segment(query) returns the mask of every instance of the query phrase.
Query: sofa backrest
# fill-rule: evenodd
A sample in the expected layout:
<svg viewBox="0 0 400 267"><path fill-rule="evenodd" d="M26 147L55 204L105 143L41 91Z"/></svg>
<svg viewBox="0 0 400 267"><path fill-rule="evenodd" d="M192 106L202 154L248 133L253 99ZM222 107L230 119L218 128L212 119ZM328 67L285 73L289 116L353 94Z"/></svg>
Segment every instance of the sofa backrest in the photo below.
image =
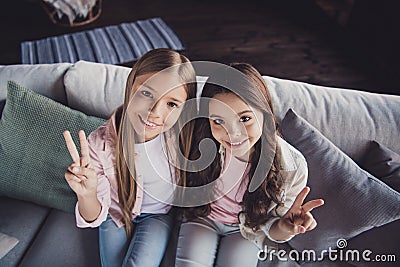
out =
<svg viewBox="0 0 400 267"><path fill-rule="evenodd" d="M400 132L400 96L377 94L353 90L326 87L313 85L305 83L264 76L267 82L274 103L275 113L278 119L282 120L289 108L291 108L317 128L329 139L343 151L357 162L364 154L370 140L375 140L400 154L400 144L399 140Z"/></svg>
<svg viewBox="0 0 400 267"><path fill-rule="evenodd" d="M6 99L7 91L7 81L11 80L16 82L20 85L53 99L61 103L66 104L67 102L64 85L64 76L67 71L72 65L71 63L60 63L56 64L47 64L25 65L12 65L0 66L0 101L4 101Z"/></svg>
<svg viewBox="0 0 400 267"><path fill-rule="evenodd" d="M122 104L123 105L126 82L128 76L131 68L124 67L106 64L94 63L83 61L79 61L72 66L66 74L64 80L68 104L71 108L79 110L89 115L105 118L107 118L111 115L115 108ZM205 82L205 77L197 76L198 88Z"/></svg>
<svg viewBox="0 0 400 267"><path fill-rule="evenodd" d="M369 140L375 140L389 147L396 152L400 154L400 143L397 138L400 134L400 96L382 95L353 90L324 87L293 81L264 76L267 83L273 99L276 116L281 121L289 108L293 109L317 128L336 145L357 162L364 153ZM65 76L65 85L68 102L71 107L82 111L88 114L105 118L109 116L116 106L122 105L126 79L131 68L80 61L73 65Z"/></svg>
<svg viewBox="0 0 400 267"><path fill-rule="evenodd" d="M400 143L397 138L400 134L400 96L376 94L353 90L326 87L288 80L280 79L268 76L264 76L272 96L276 115L280 121L290 107L312 124L341 149L357 162L364 153L369 140L375 140L400 154ZM107 118L118 105L122 104L126 80L131 68L118 66L80 61L74 64L67 63L30 65L18 65L0 66L0 112L6 96L6 84L8 80L13 80L22 85L64 104L68 103L70 107L98 117Z"/></svg>
<svg viewBox="0 0 400 267"><path fill-rule="evenodd" d="M83 61L78 61L69 69L64 78L64 83L69 106L74 109L79 110L89 115L105 118L107 118L111 115L115 108L123 103L126 83L131 68L107 64L95 63Z"/></svg>

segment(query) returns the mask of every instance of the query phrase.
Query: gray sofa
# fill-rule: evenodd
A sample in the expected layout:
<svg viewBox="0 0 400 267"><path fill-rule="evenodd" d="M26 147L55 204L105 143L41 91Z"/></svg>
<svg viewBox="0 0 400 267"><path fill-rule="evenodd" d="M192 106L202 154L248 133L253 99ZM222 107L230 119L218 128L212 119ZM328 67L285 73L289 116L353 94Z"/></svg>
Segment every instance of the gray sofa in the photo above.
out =
<svg viewBox="0 0 400 267"><path fill-rule="evenodd" d="M273 98L277 117L282 120L289 108L294 108L296 112L318 129L340 149L356 162L360 161L367 148L369 140L378 140L395 152L400 154L400 96L379 95L358 91L323 87L265 76ZM76 227L74 214L0 195L0 232L18 239L19 243L0 260L0 266L100 266L97 229L80 229ZM0 108L3 109L6 96L6 82L11 79L22 85L72 108L97 117L107 118L116 106L122 103L126 77L131 69L123 67L81 61L74 64L65 63L48 65L20 65L0 66ZM400 259L400 248L397 244L400 237L400 220L396 220L385 225L368 230L348 240L351 248L366 247L380 252L395 254L398 266ZM361 266L380 265L376 262L361 262L331 261L326 259L322 262L308 262L303 265ZM173 266L174 251L178 223L163 262L163 266ZM276 265L297 266L299 262L274 260L272 263L262 262L258 266ZM382 266L397 266L395 261ZM281 247L290 250L290 243ZM332 218L333 221L341 218Z"/></svg>

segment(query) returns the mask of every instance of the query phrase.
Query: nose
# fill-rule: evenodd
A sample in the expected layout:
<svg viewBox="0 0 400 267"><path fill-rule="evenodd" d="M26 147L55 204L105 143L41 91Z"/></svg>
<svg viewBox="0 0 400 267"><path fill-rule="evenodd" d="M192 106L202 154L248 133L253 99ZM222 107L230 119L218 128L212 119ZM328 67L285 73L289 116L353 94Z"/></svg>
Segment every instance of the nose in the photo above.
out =
<svg viewBox="0 0 400 267"><path fill-rule="evenodd" d="M165 111L165 110L162 106L160 102L157 102L153 104L154 105L149 106L149 110L148 110L150 115L153 117L162 117L162 116Z"/></svg>
<svg viewBox="0 0 400 267"><path fill-rule="evenodd" d="M244 130L244 128L242 124L240 123L232 123L229 128L228 131L228 133L231 138L234 137L238 137L242 135Z"/></svg>

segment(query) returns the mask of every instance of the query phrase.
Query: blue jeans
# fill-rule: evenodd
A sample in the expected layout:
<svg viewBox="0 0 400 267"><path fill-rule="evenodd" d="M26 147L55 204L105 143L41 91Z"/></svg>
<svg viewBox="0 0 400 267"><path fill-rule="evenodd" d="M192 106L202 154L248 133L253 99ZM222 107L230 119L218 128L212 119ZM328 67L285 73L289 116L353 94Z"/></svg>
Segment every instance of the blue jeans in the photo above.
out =
<svg viewBox="0 0 400 267"><path fill-rule="evenodd" d="M211 220L206 217L182 223L180 228L176 256L175 267L210 267L214 266L221 267L253 267L257 266L258 260L258 247L254 244L241 236L240 230L238 225L228 225Z"/></svg>
<svg viewBox="0 0 400 267"><path fill-rule="evenodd" d="M108 214L107 220L102 223L99 228L100 257L102 266L107 267L116 266L114 267L128 266L149 267L153 266L155 267L159 266L165 252L172 227L174 222L171 212L167 214L142 214L136 217L133 221L133 231L132 238L129 244L127 242L125 227L118 227Z"/></svg>

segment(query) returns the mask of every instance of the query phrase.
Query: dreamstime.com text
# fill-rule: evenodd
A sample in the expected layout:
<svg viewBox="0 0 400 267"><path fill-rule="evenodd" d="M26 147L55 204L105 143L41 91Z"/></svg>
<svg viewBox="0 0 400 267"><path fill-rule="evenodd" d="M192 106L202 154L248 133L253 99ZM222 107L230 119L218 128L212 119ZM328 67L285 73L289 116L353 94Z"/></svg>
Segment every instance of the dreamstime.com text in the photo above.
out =
<svg viewBox="0 0 400 267"><path fill-rule="evenodd" d="M316 262L328 259L328 260L333 261L343 261L347 262L350 261L357 262L361 261L370 262L396 262L397 260L396 255L392 254L376 254L374 255L373 251L367 249L361 251L354 249L350 249L344 250L347 246L347 241L344 239L337 239L337 250L330 247L326 250L322 250L319 254L314 250L304 250L300 252L296 250L292 250L288 251L284 250L279 250L267 247L265 244L264 249L259 250L258 255L258 259L262 261L272 261L275 257L280 261L288 261L288 260L300 262Z"/></svg>

